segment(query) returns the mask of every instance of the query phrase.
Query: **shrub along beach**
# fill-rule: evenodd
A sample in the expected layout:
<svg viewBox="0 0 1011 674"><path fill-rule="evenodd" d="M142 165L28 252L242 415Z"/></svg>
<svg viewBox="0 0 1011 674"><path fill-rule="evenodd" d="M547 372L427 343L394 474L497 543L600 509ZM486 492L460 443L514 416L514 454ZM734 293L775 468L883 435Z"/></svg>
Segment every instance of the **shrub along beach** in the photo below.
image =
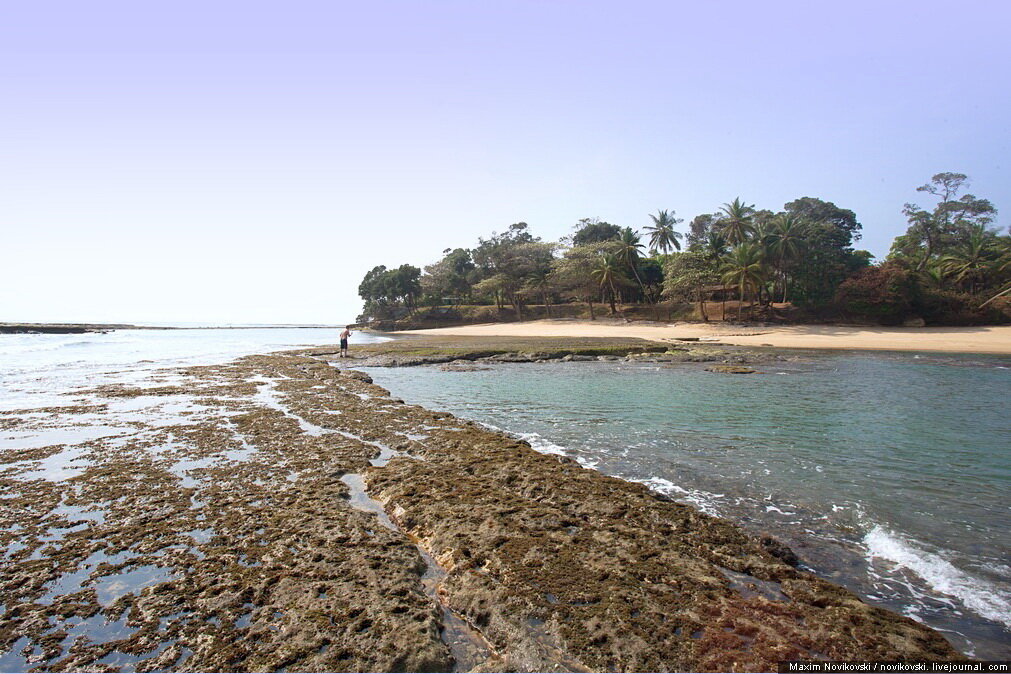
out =
<svg viewBox="0 0 1011 674"><path fill-rule="evenodd" d="M1011 236L992 228L997 211L989 201L965 192L969 179L960 173L940 173L918 189L935 202L926 209L908 202L902 210L909 223L906 233L896 238L886 259L874 265L870 252L854 249L863 229L854 212L817 198L804 197L788 203L778 212L756 208L737 197L716 212L694 216L684 233L676 229L683 221L670 210L657 211L642 232L594 219L580 220L572 236L557 242L540 241L522 221L479 242L474 249L447 249L442 259L421 269L406 263L395 268L378 265L361 282L359 292L365 303L361 321L386 329L559 317L595 318L602 310L628 318L700 320L754 320L801 323L840 321L890 325L981 325L1011 321Z"/></svg>

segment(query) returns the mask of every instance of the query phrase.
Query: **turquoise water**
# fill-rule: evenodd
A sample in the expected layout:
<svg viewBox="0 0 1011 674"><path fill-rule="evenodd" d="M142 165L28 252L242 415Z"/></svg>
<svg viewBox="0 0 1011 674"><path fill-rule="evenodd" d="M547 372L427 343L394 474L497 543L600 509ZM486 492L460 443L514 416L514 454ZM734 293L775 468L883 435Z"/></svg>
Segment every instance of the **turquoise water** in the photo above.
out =
<svg viewBox="0 0 1011 674"><path fill-rule="evenodd" d="M769 531L792 546L812 571L845 585L870 601L941 629L957 648L978 657L1007 659L1011 651L1011 422L1007 408L1011 376L1008 358L834 353L810 355L762 367L764 374L737 376L705 372L702 366L619 363L506 364L470 372L448 372L434 367L368 370L377 383L410 402L454 413L520 435L541 451L567 454L605 473L637 481L757 531Z"/></svg>

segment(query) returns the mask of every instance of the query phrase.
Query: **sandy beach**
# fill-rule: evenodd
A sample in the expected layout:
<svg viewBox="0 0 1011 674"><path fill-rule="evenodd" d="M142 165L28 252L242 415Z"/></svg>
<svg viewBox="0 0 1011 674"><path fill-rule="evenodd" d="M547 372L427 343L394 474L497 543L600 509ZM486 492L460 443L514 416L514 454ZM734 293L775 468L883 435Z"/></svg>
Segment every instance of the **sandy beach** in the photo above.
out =
<svg viewBox="0 0 1011 674"><path fill-rule="evenodd" d="M405 333L437 335L533 337L589 337L638 338L656 341L666 341L688 338L745 346L768 346L784 348L881 350L965 353L1011 354L1011 326L911 328L889 327L859 327L816 325L756 327L724 324L678 323L667 324L618 322L610 320L586 321L558 320L540 320L527 322L485 324L412 331Z"/></svg>

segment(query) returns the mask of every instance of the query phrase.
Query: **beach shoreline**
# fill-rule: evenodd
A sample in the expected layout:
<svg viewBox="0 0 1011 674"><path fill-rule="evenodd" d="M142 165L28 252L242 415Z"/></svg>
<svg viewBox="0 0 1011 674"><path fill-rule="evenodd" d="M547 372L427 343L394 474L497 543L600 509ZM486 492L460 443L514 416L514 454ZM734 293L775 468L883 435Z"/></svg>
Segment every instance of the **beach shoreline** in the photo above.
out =
<svg viewBox="0 0 1011 674"><path fill-rule="evenodd" d="M758 326L715 323L692 323L650 324L603 319L593 321L550 319L525 322L484 324L397 332L390 334L401 335L474 337L635 338L658 342L675 342L681 340L694 340L750 347L772 347L784 349L807 349L909 351L1011 355L1011 326L902 328L812 325L774 326Z"/></svg>

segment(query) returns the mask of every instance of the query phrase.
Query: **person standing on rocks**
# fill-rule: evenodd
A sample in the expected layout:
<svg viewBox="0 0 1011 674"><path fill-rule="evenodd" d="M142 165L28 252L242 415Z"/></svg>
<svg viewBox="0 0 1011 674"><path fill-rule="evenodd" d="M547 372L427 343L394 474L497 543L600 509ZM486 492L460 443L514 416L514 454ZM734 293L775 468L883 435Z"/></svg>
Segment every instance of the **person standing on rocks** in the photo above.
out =
<svg viewBox="0 0 1011 674"><path fill-rule="evenodd" d="M346 326L344 330L340 334L340 357L344 358L348 357L348 340L351 334L350 326Z"/></svg>

